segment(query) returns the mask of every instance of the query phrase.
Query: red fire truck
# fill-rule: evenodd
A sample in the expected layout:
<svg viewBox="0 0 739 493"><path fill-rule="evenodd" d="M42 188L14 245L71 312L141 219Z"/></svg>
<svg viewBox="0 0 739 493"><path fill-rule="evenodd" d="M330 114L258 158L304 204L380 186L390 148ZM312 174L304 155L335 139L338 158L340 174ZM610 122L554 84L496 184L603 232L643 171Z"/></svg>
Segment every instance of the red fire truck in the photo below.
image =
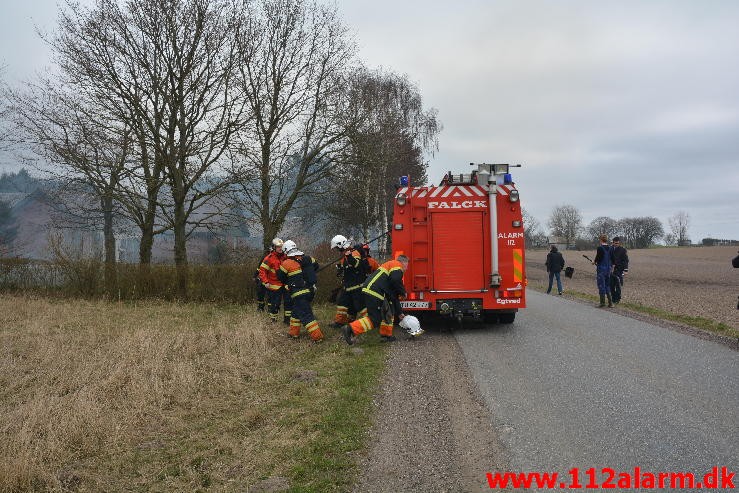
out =
<svg viewBox="0 0 739 493"><path fill-rule="evenodd" d="M463 317L483 318L486 322L512 323L518 310L525 307L524 237L521 206L518 192L510 174L508 164L471 164L478 169L470 173L445 175L439 186L411 186L407 177L402 177L395 198L391 241L394 258L403 253L409 257L409 266L404 276L404 282L408 297L401 303L405 312L411 314L436 313L454 318L461 324Z"/></svg>

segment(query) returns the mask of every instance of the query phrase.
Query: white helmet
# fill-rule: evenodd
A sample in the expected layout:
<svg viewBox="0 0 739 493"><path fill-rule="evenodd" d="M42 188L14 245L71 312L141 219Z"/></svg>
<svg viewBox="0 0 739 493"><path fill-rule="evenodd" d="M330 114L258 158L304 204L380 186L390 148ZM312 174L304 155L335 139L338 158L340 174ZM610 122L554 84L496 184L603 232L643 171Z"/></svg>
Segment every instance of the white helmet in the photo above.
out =
<svg viewBox="0 0 739 493"><path fill-rule="evenodd" d="M349 247L350 243L348 239L342 235L335 235L331 240L331 248L345 249Z"/></svg>
<svg viewBox="0 0 739 493"><path fill-rule="evenodd" d="M272 248L275 249L279 247L283 247L285 245L284 244L283 240L277 237L272 240Z"/></svg>
<svg viewBox="0 0 739 493"><path fill-rule="evenodd" d="M289 257L299 256L304 255L304 252L301 251L296 248L290 249L292 250L287 251L286 255Z"/></svg>
<svg viewBox="0 0 739 493"><path fill-rule="evenodd" d="M287 240L283 243L282 248L283 246L283 252L287 253L288 255L290 251L297 248L297 246L295 242L291 240Z"/></svg>
<svg viewBox="0 0 739 493"><path fill-rule="evenodd" d="M424 330L421 328L419 320L414 316L410 315L406 315L399 323L399 326L405 328L408 333L412 336L415 337L419 336L424 333Z"/></svg>

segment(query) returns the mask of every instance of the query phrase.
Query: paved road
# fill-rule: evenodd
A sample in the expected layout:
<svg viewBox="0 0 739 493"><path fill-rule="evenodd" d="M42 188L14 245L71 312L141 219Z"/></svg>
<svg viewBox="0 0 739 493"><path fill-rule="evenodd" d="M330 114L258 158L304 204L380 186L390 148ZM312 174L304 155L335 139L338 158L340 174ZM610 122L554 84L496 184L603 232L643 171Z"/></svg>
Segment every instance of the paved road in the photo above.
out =
<svg viewBox="0 0 739 493"><path fill-rule="evenodd" d="M479 391L490 409L509 467L515 471L567 471L572 468L609 467L619 470L631 470L636 466L652 471L688 471L702 474L715 466L727 466L739 471L739 353L716 343L702 340L574 301L528 291L528 309L519 312L514 325L464 329L455 333ZM734 482L739 489L739 476Z"/></svg>

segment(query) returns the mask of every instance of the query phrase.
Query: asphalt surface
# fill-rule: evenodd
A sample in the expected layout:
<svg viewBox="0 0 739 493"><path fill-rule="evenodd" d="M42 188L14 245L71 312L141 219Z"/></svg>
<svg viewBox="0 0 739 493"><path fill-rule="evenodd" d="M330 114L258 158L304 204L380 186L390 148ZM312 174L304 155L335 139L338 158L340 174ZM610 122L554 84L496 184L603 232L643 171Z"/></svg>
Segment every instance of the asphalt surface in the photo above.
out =
<svg viewBox="0 0 739 493"><path fill-rule="evenodd" d="M528 308L519 312L511 326L472 327L454 332L482 399L489 408L507 466L513 471L568 471L574 467L582 469L611 467L617 471L632 471L636 465L643 471L659 472L686 471L701 476L715 466L726 466L739 473L739 352L714 342L703 340L620 315L614 311L528 290ZM733 482L739 488L738 473Z"/></svg>

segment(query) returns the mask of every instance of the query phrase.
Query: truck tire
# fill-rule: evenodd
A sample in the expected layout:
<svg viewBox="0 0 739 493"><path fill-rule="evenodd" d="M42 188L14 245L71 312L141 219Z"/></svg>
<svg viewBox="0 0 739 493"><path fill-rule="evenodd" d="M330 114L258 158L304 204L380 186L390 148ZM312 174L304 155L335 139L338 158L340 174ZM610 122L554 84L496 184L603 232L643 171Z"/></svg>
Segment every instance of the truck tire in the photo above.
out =
<svg viewBox="0 0 739 493"><path fill-rule="evenodd" d="M498 315L496 311L483 311L482 315L482 319L485 324L493 324L498 323Z"/></svg>
<svg viewBox="0 0 739 493"><path fill-rule="evenodd" d="M498 322L501 324L510 324L514 322L516 313L512 313L502 313L498 315Z"/></svg>

